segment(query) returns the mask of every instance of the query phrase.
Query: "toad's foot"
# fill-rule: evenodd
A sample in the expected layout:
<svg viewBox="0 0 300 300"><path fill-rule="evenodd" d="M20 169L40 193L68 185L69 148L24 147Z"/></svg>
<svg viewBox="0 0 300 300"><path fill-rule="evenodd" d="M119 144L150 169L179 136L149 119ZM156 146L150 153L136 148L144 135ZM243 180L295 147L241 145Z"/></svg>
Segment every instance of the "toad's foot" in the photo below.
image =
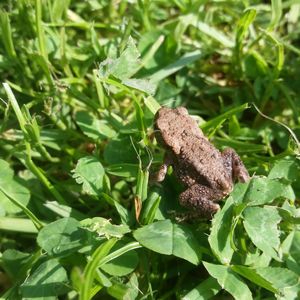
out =
<svg viewBox="0 0 300 300"><path fill-rule="evenodd" d="M193 210L197 215L199 217L203 217L210 218L214 214L220 209L219 205L212 201L221 199L223 196L222 192L214 190L206 186L198 184L195 184L188 188L187 190L180 194L179 199L181 205Z"/></svg>

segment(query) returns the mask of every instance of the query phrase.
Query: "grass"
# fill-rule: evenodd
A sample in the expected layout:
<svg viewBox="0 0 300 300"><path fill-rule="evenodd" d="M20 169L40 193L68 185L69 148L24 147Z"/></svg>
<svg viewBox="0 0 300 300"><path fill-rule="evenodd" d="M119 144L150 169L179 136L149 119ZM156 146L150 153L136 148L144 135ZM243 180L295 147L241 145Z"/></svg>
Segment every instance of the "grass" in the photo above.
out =
<svg viewBox="0 0 300 300"><path fill-rule="evenodd" d="M4 299L192 299L297 299L300 292L299 279L300 270L299 194L299 95L300 29L299 25L300 5L297 1L147 1L108 1L10 0L0 4L0 76L2 84L0 90L0 292ZM185 106L197 119L203 131L218 148L232 147L239 153L253 178L247 184L238 184L212 220L202 220L192 223L177 223L171 212L184 212L177 201L181 188L170 170L163 184L154 184L150 177L163 160L163 152L153 137L152 118L160 106L176 107Z"/></svg>

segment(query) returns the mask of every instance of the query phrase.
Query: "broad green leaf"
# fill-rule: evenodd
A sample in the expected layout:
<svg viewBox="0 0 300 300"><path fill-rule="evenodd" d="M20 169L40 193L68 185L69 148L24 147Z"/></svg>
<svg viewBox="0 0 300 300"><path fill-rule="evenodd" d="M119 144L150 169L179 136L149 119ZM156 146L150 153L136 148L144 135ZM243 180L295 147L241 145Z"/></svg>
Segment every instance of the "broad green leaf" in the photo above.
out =
<svg viewBox="0 0 300 300"><path fill-rule="evenodd" d="M116 164L133 163L137 163L136 153L135 152L130 140L128 136L125 137L113 139L109 141L104 150L104 159L107 164L112 165Z"/></svg>
<svg viewBox="0 0 300 300"><path fill-rule="evenodd" d="M76 122L85 135L95 140L100 139L108 138L112 138L116 136L116 132L110 127L107 124L104 120L100 120L85 111L78 111L75 116L75 118Z"/></svg>
<svg viewBox="0 0 300 300"><path fill-rule="evenodd" d="M0 160L0 165L1 171L0 184L3 185L14 176L14 172L10 167L9 163L1 159Z"/></svg>
<svg viewBox="0 0 300 300"><path fill-rule="evenodd" d="M49 255L56 256L65 256L77 251L86 245L88 237L87 231L82 228L80 222L72 218L63 218L46 225L39 233L37 239L39 246L43 249L48 252Z"/></svg>
<svg viewBox="0 0 300 300"><path fill-rule="evenodd" d="M138 171L139 166L137 165L139 164L133 164L125 163L123 164L114 164L107 167L105 168L106 172L112 175L123 177L135 177Z"/></svg>
<svg viewBox="0 0 300 300"><path fill-rule="evenodd" d="M260 207L249 207L245 209L243 213L244 217L244 221L243 223L247 233L254 244L257 247L268 255L278 260L279 258L277 251L278 251L280 244L280 240L279 238L280 232L277 227L278 223L282 220L276 208L272 207L266 207L266 206L262 208Z"/></svg>
<svg viewBox="0 0 300 300"><path fill-rule="evenodd" d="M18 202L25 206L29 203L30 197L30 191L18 181L13 177L13 171L5 160L0 160L0 168L1 172L0 181L0 204L8 214L14 214L22 211L21 207L20 207L13 203L10 199L11 198L17 202Z"/></svg>
<svg viewBox="0 0 300 300"><path fill-rule="evenodd" d="M173 63L161 69L152 75L150 77L150 81L154 83L157 83L183 68L199 59L202 55L202 53L200 50L196 50L196 51L185 53L183 56Z"/></svg>
<svg viewBox="0 0 300 300"><path fill-rule="evenodd" d="M279 294L283 295L286 293L295 293L287 289L298 285L298 275L288 269L277 267L250 268L249 267L239 266L232 266L233 270L254 283L274 293L279 295Z"/></svg>
<svg viewBox="0 0 300 300"><path fill-rule="evenodd" d="M131 252L127 252L121 256L102 266L101 269L110 275L115 276L123 276L127 275L132 272L133 272L136 267L138 263L138 257L136 252L134 251L129 251Z"/></svg>
<svg viewBox="0 0 300 300"><path fill-rule="evenodd" d="M277 267L266 267L264 268L257 268L256 271L258 275L259 275L271 283L276 289L280 290L289 287L293 286L299 283L299 276L293 272L285 268Z"/></svg>
<svg viewBox="0 0 300 300"><path fill-rule="evenodd" d="M10 278L16 280L16 278L22 278L22 276L26 275L27 269L28 268L24 268L30 260L32 255L28 253L26 253L13 249L9 249L5 251L4 251L2 255L2 260L3 266L6 272L9 274Z"/></svg>
<svg viewBox="0 0 300 300"><path fill-rule="evenodd" d="M126 298L126 294L127 296L130 289L128 286L120 282L116 281L115 282L115 283L107 289L107 293L114 299L119 299L117 300L126 299L132 299L130 298ZM134 297L133 300L135 299Z"/></svg>
<svg viewBox="0 0 300 300"><path fill-rule="evenodd" d="M104 218L100 217L96 217L91 219L86 219L82 221L81 220L81 225L88 228L92 231L96 232L99 236L105 236L106 238L115 237L120 238L125 234L130 232L131 231L129 227L128 226L123 224L119 225L111 224L112 223L108 220Z"/></svg>
<svg viewBox="0 0 300 300"><path fill-rule="evenodd" d="M114 206L118 212L118 213L123 224L127 224L130 223L130 215L128 210L117 201L113 198L107 194L106 195L103 191L101 194L101 198L105 201L112 206Z"/></svg>
<svg viewBox="0 0 300 300"><path fill-rule="evenodd" d="M285 260L288 268L299 275L300 275L300 232L295 230L288 235L282 244L282 249L284 257Z"/></svg>
<svg viewBox="0 0 300 300"><path fill-rule="evenodd" d="M219 265L212 264L207 262L203 262L203 263L209 274L217 280L220 286L228 292L237 300L249 300L253 299L251 291L238 275L233 272L230 267Z"/></svg>
<svg viewBox="0 0 300 300"><path fill-rule="evenodd" d="M139 259L137 254L136 251L132 250L127 252L126 252L107 263L101 266L101 269L110 275L115 276L124 276L130 274L128 273L132 273L137 266ZM119 242L112 248L112 252L113 251L120 249L124 246L124 242Z"/></svg>
<svg viewBox="0 0 300 300"><path fill-rule="evenodd" d="M137 273L132 273L130 276L129 280L126 285L130 288L125 296L124 300L133 300L137 298L140 292L139 287L139 283L138 278L136 274Z"/></svg>
<svg viewBox="0 0 300 300"><path fill-rule="evenodd" d="M297 230L294 234L292 242L290 249L290 253L291 257L293 257L296 262L298 262L299 265L300 263L300 232L298 231Z"/></svg>
<svg viewBox="0 0 300 300"><path fill-rule="evenodd" d="M104 287L110 287L112 284L108 277L98 268L96 271L96 278L100 285ZM85 283L80 283L83 284Z"/></svg>
<svg viewBox="0 0 300 300"><path fill-rule="evenodd" d="M289 184L283 182L279 179L270 179L263 177L254 177L247 183L242 184L244 185L239 185L239 187L233 191L232 196L236 203L244 203L250 206L262 205L264 204L271 203L275 199L279 197L283 197L289 199L294 199L295 197L293 190Z"/></svg>
<svg viewBox="0 0 300 300"><path fill-rule="evenodd" d="M77 164L75 168L72 172L74 173L73 176L78 184L82 184L82 188L85 193L96 196L101 192L103 185L103 178L105 173L102 165L96 157L92 156L87 156L78 160Z"/></svg>
<svg viewBox="0 0 300 300"><path fill-rule="evenodd" d="M153 95L155 92L156 88L156 84L155 84L149 80L145 79L124 79L122 82L123 84L127 86L144 92L150 95Z"/></svg>
<svg viewBox="0 0 300 300"><path fill-rule="evenodd" d="M136 299L140 292L139 288L139 284L137 276L134 272L130 277L128 282L125 284L121 284L117 282L116 281L115 285L107 289L108 293L116 299L127 300L132 300Z"/></svg>
<svg viewBox="0 0 300 300"><path fill-rule="evenodd" d="M117 78L123 80L132 77L135 73L137 69L141 62L139 58L140 54L137 48L133 39L129 37L126 48L121 54L119 58L115 59L111 59L109 58L100 64L99 71L100 78L106 78L112 75Z"/></svg>
<svg viewBox="0 0 300 300"><path fill-rule="evenodd" d="M242 266L237 266L237 265L231 267L233 271L237 273L247 279L251 281L257 285L262 287L274 293L278 293L278 289L273 286L270 282L263 277L258 274L256 270L256 268L251 267L253 268Z"/></svg>
<svg viewBox="0 0 300 300"><path fill-rule="evenodd" d="M218 284L217 280L212 277L209 277L198 285L182 298L182 300L206 300L210 299L216 295L221 290L221 286Z"/></svg>
<svg viewBox="0 0 300 300"><path fill-rule="evenodd" d="M282 178L286 179L292 182L293 181L297 180L297 178L299 178L300 169L299 160L296 158L291 157L293 158L283 159L276 161L273 167L270 171L268 177L269 179Z"/></svg>
<svg viewBox="0 0 300 300"><path fill-rule="evenodd" d="M58 296L66 293L69 289L67 285L68 278L65 269L62 267L57 259L50 259L39 266L25 281L21 286L21 291L23 299L44 300L55 300Z"/></svg>
<svg viewBox="0 0 300 300"><path fill-rule="evenodd" d="M192 232L185 226L172 223L170 220L163 220L150 224L138 229L134 232L134 236L139 243L153 251L163 254L170 255L174 255L178 257L182 258L196 265L200 262L201 259L200 246L196 238L194 237Z"/></svg>
<svg viewBox="0 0 300 300"><path fill-rule="evenodd" d="M217 256L218 260L224 264L229 264L233 255L234 251L231 246L230 241L230 233L232 229L232 225L234 214L234 210L233 199L231 196L226 200L225 204L221 210L217 212L212 221L211 232L208 240L213 253Z"/></svg>

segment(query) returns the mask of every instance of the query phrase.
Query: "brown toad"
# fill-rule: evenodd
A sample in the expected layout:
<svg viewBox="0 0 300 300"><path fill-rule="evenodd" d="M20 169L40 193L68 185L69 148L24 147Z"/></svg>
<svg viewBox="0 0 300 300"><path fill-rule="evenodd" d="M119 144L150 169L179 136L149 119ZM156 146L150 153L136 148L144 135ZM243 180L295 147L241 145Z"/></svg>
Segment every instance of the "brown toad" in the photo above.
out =
<svg viewBox="0 0 300 300"><path fill-rule="evenodd" d="M172 165L175 175L185 186L186 190L180 194L179 199L181 205L194 210L194 215L201 217L209 217L219 209L219 205L215 203L230 193L233 187L233 182L238 179L241 183L249 180L249 176L248 172L240 158L233 149L228 148L221 152L212 145L204 135L197 123L188 113L184 107L179 107L174 109L163 107L158 110L155 116L154 122L155 136L159 144L166 149L164 161L156 176L156 180L160 182L164 180L169 165Z"/></svg>

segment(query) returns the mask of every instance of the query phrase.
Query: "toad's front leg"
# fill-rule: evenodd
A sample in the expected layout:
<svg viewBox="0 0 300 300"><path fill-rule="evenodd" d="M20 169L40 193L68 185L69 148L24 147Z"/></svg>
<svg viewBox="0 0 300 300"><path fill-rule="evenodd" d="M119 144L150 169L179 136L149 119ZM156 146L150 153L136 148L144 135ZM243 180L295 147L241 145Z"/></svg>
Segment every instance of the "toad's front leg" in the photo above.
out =
<svg viewBox="0 0 300 300"><path fill-rule="evenodd" d="M165 156L164 157L164 161L162 165L161 165L159 169L155 174L153 180L157 182L162 182L164 180L167 173L168 166L173 164L173 160L171 156L171 155L166 152Z"/></svg>
<svg viewBox="0 0 300 300"><path fill-rule="evenodd" d="M248 172L242 161L237 153L231 148L226 148L222 153L224 164L226 168L232 176L233 180L237 180L240 182L245 182L249 181L250 177Z"/></svg>
<svg viewBox="0 0 300 300"><path fill-rule="evenodd" d="M193 215L197 215L197 217L201 217L210 218L214 214L220 209L219 205L213 201L219 200L224 197L222 191L215 190L203 185L198 184L194 184L186 190L180 194L179 199L181 205L187 208L192 209L194 213Z"/></svg>

